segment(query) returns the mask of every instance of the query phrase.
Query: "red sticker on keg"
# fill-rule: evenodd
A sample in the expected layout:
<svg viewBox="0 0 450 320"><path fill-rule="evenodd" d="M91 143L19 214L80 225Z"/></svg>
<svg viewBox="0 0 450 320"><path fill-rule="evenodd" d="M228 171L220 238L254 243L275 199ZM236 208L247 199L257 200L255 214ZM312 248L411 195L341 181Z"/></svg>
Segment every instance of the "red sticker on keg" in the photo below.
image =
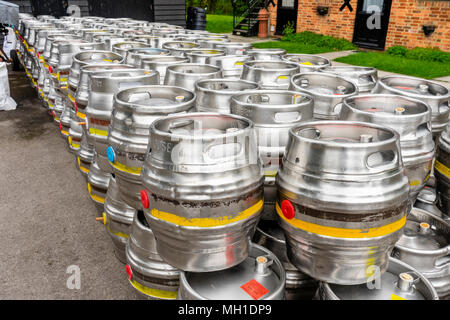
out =
<svg viewBox="0 0 450 320"><path fill-rule="evenodd" d="M255 300L258 300L269 292L266 288L253 278L252 280L245 284L241 286L241 290L242 289Z"/></svg>

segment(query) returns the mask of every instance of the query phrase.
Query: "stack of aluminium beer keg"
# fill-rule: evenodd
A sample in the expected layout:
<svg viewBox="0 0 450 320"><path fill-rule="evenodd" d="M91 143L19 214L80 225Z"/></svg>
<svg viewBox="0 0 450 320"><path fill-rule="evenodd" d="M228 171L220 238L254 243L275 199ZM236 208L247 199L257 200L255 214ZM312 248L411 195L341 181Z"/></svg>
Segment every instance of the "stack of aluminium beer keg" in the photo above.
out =
<svg viewBox="0 0 450 320"><path fill-rule="evenodd" d="M256 49L247 43L231 42L227 35L184 29L178 26L123 18L67 17L32 16L21 14L17 31L18 54L27 74L75 157L74 162L87 180L87 189L97 208L96 219L104 223L117 258L124 263L124 276L143 297L153 299L405 299L417 300L450 297L449 215L450 207L450 164L449 89L437 83L421 79L397 76L378 79L376 69L363 67L334 67L328 59L315 55L287 54L283 49Z"/></svg>

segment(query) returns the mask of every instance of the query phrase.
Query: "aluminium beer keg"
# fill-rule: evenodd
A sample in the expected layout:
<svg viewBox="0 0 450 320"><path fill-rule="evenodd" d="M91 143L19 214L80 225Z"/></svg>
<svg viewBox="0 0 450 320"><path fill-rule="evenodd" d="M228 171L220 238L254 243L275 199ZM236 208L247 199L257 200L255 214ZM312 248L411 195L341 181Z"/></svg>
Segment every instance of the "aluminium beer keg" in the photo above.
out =
<svg viewBox="0 0 450 320"><path fill-rule="evenodd" d="M358 86L359 93L370 93L374 88L378 80L377 68L354 66L329 66L327 67L321 67L318 71L332 74L340 76L353 82Z"/></svg>
<svg viewBox="0 0 450 320"><path fill-rule="evenodd" d="M189 62L189 58L170 56L163 55L157 56L147 57L141 60L141 63L140 67L147 70L154 70L158 72L160 76L160 84L164 84L165 80L166 71L168 66L179 64L184 64Z"/></svg>
<svg viewBox="0 0 450 320"><path fill-rule="evenodd" d="M282 49L274 48L262 48L264 49L256 48L250 48L244 51L245 55L247 55L251 56L254 60L259 61L280 61L282 60L282 56L286 54L286 50Z"/></svg>
<svg viewBox="0 0 450 320"><path fill-rule="evenodd" d="M302 124L290 129L288 142L282 166L278 171L276 182L278 193L276 208L278 220L286 235L289 260L301 271L316 279L326 282L347 285L366 283L368 277L372 276L376 265L381 274L387 270L388 257L395 244L402 234L408 208L409 183L404 171L399 143L399 134L390 128L368 123L345 121L314 121Z"/></svg>
<svg viewBox="0 0 450 320"><path fill-rule="evenodd" d="M293 63L281 61L259 61L248 61L244 62L241 78L242 79L258 83L262 89L281 89L286 90L289 88L290 82L292 77L299 72L299 66Z"/></svg>
<svg viewBox="0 0 450 320"><path fill-rule="evenodd" d="M244 62L245 62L251 59L251 57L247 55L225 55L227 56L210 57L206 59L206 64L214 65L221 68L222 72L223 78L232 79L240 79L243 71Z"/></svg>
<svg viewBox="0 0 450 320"><path fill-rule="evenodd" d="M300 72L317 72L320 68L325 67L331 66L331 61L328 59L317 55L301 54L287 54L282 56L282 60L298 64L300 68Z"/></svg>
<svg viewBox="0 0 450 320"><path fill-rule="evenodd" d="M149 145L149 132L152 122L161 117L171 114L185 113L193 111L195 104L195 93L178 87L155 85L153 86L142 86L123 90L117 93L114 100L114 111L112 115L107 139L104 144L109 146L106 151L108 160L115 174L122 198L127 204L137 209L141 209L140 193L142 189L141 170Z"/></svg>
<svg viewBox="0 0 450 320"><path fill-rule="evenodd" d="M431 110L429 106L419 100L396 95L368 94L370 95L360 95L347 98L343 101L340 117L341 120L368 122L390 127L398 132L400 136L400 141L401 153L406 175L409 180L410 189L409 196L410 206L413 205L420 191L424 188L431 171L435 148L431 128Z"/></svg>
<svg viewBox="0 0 450 320"><path fill-rule="evenodd" d="M187 63L183 64L180 64L168 66L166 70L166 74L164 83L165 85L182 87L188 90L195 91L195 84L197 80L207 79L222 78L222 73L220 68L216 66L201 64L196 64Z"/></svg>
<svg viewBox="0 0 450 320"><path fill-rule="evenodd" d="M257 153L256 138L252 121L239 116L214 113L190 113L192 114L169 116L157 120L150 126L150 138L147 156L143 165L141 176L143 187L140 196L146 219L155 235L159 254L168 263L184 271L205 272L221 270L233 267L246 259L249 251L250 241L263 208L263 185L264 177L261 163Z"/></svg>

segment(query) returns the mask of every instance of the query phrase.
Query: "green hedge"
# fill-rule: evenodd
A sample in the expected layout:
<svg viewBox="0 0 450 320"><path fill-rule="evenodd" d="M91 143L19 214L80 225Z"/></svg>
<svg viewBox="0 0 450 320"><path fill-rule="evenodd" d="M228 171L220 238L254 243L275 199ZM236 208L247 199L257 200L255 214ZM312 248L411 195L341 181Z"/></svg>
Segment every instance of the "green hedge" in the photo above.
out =
<svg viewBox="0 0 450 320"><path fill-rule="evenodd" d="M394 46L385 51L386 53L393 56L403 57L416 60L425 61L445 62L450 62L450 53L442 51L438 49L430 48L425 48L417 47L410 50L402 46Z"/></svg>

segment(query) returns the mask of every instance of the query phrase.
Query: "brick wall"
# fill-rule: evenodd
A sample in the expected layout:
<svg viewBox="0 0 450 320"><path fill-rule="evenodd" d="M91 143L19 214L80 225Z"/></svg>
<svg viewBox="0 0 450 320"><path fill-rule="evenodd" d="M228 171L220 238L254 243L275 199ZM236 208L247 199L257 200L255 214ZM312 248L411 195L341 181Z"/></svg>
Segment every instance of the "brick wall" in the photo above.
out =
<svg viewBox="0 0 450 320"><path fill-rule="evenodd" d="M387 35L386 48L395 45L402 45L412 49L417 46L424 47L438 47L442 50L450 52L450 1L431 1L409 0L394 0L391 9L390 21ZM437 26L436 30L429 36L425 36L422 30L423 24L427 25L431 24Z"/></svg>
<svg viewBox="0 0 450 320"><path fill-rule="evenodd" d="M269 29L269 33L270 35L274 35L276 28L277 9L278 8L271 5L270 5L268 9L270 15L269 20L270 24ZM274 0L275 6L279 2L276 0ZM273 25L273 29L272 27Z"/></svg>
<svg viewBox="0 0 450 320"><path fill-rule="evenodd" d="M437 47L445 51L450 52L450 1L440 0L393 0L392 3L389 24L386 42L386 48L395 45L402 45L409 48L420 47ZM309 31L346 39L352 41L357 4L358 0L351 0L353 11L349 12L348 7L341 11L339 9L343 3L343 0L298 0L297 32L305 31ZM430 24L437 26L435 32L429 36L425 36L422 30L422 26ZM328 6L329 10L328 14L324 16L319 16L316 10L317 6ZM276 26L276 8L269 8L271 15L271 24Z"/></svg>

